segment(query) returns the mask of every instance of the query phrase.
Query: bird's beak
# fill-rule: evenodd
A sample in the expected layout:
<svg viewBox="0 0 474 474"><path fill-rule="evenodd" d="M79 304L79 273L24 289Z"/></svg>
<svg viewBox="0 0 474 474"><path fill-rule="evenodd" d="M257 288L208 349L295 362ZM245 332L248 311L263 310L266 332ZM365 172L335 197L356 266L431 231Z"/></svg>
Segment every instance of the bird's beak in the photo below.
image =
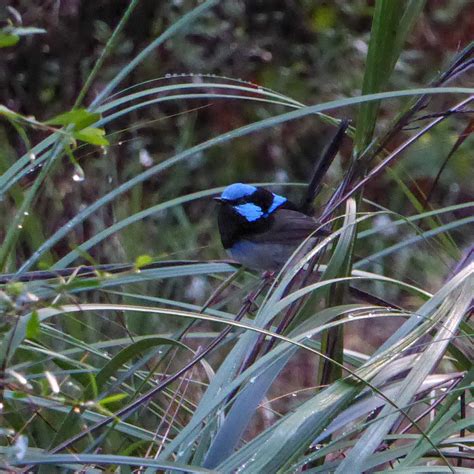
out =
<svg viewBox="0 0 474 474"><path fill-rule="evenodd" d="M220 197L214 197L213 200L217 202L222 203L223 201L224 200Z"/></svg>

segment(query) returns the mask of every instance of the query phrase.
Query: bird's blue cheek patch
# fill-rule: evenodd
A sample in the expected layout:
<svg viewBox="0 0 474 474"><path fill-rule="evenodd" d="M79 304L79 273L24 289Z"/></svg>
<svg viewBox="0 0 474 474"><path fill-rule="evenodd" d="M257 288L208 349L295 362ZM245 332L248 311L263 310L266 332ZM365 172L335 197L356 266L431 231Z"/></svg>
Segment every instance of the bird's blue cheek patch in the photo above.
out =
<svg viewBox="0 0 474 474"><path fill-rule="evenodd" d="M288 200L284 197L276 194L271 193L273 194L273 200L272 204L269 208L266 214L267 215L271 214L273 212L279 207L287 201Z"/></svg>
<svg viewBox="0 0 474 474"><path fill-rule="evenodd" d="M263 216L263 211L261 207L255 204L251 203L246 203L240 205L234 206L234 209L249 222L255 221L259 219Z"/></svg>

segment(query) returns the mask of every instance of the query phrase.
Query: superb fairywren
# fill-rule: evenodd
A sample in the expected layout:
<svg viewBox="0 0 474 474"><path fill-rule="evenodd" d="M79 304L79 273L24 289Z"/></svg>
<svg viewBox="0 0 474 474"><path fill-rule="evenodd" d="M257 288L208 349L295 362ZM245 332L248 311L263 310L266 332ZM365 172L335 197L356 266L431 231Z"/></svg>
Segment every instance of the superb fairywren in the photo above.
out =
<svg viewBox="0 0 474 474"><path fill-rule="evenodd" d="M316 162L310 182L300 206L296 206L286 198L261 187L238 183L228 186L216 200L221 204L218 214L218 225L223 245L232 258L247 267L258 270L275 271L282 267L308 237L315 236L308 239L308 245L303 245L299 257L310 249L318 235L329 235L322 224L309 215L313 213L313 202L321 188L323 179L329 167L337 154L349 124L348 120L342 118L337 131L329 145ZM348 183L344 181L333 195L333 199L343 192Z"/></svg>
<svg viewBox="0 0 474 474"><path fill-rule="evenodd" d="M286 262L304 240L315 232L320 226L315 219L299 211L297 207L286 198L264 188L240 183L236 183L225 188L220 197L216 198L220 205L218 216L218 225L223 246L232 258L247 267L258 270L273 271L279 270Z"/></svg>

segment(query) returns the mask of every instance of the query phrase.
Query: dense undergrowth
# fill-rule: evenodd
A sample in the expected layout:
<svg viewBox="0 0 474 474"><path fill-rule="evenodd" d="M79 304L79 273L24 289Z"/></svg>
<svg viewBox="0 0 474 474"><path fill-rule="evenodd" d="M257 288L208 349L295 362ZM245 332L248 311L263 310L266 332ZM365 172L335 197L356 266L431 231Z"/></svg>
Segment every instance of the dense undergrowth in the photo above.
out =
<svg viewBox="0 0 474 474"><path fill-rule="evenodd" d="M472 400L473 358L471 313L474 284L472 193L472 70L474 46L470 43L451 56L441 72L416 86L394 88L394 75L404 75L400 58L425 5L423 1L396 2L379 0L371 11L371 26L365 66L354 73L362 92L336 96L310 105L300 88L293 99L291 87L277 91L239 79L207 74L170 74L154 80L125 84L167 41L182 46L184 34L199 34L200 24L219 31L222 2L208 0L171 21L141 52L134 52L93 98L88 94L110 56L123 53L120 37L133 20L138 1L130 1L73 104L41 120L4 103L0 110L7 131L19 140L2 140L0 187L1 205L0 285L2 390L1 397L2 469L50 472L53 467L67 471L288 472L362 472L385 469L403 472L468 472L473 466ZM302 260L271 278L252 273L221 257L211 198L231 181L258 181L295 196L303 194L305 181L291 182L287 176L306 176L324 148L308 143L309 167L292 157L272 178L252 164L252 147L271 149L274 169L283 161L271 140L295 143L298 128L325 126L325 143L329 144L341 118L352 118L338 159L331 168L316 202L316 217L332 229ZM8 25L0 38L8 48L28 35L42 32ZM173 123L154 143L144 143L140 133L162 121ZM243 116L229 118L230 108L245 107ZM314 21L331 21L329 6ZM430 169L429 187L418 176ZM214 132L207 135L202 123L215 124ZM234 158L232 167L223 164L229 155ZM156 120L145 114L161 110Z"/></svg>

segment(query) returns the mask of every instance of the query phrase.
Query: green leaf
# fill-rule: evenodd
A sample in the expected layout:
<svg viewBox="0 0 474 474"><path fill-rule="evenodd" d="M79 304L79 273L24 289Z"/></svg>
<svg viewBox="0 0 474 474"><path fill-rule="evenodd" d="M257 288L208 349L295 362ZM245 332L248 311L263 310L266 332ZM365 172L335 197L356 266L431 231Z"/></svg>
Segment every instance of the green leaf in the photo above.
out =
<svg viewBox="0 0 474 474"><path fill-rule="evenodd" d="M461 390L471 388L474 381L474 366L466 374L464 378L458 386L456 391L451 392L440 409L435 415L433 421L427 429L426 432L434 442L438 442L449 437L452 433L453 424L452 421L458 416L459 410L459 394ZM401 465L405 468L415 464L431 447L424 438L420 437L416 443L405 458L401 461Z"/></svg>
<svg viewBox="0 0 474 474"><path fill-rule="evenodd" d="M199 467L172 462L161 462L152 458L123 456L103 454L84 454L80 453L68 454L38 454L34 452L27 451L27 455L21 459L13 458L8 462L12 466L24 466L33 465L36 467L40 465L51 466L52 470L55 466L63 466L66 471L72 465L81 471L84 470L90 470L90 465L99 465L112 466L117 465L124 466L141 466L153 468L153 472L160 472L169 471L194 474L216 473L215 472ZM111 468L109 472L118 472Z"/></svg>
<svg viewBox="0 0 474 474"><path fill-rule="evenodd" d="M122 400L128 396L126 393L119 393L117 394L111 395L100 400L98 403L101 406L105 406L108 404L114 403Z"/></svg>
<svg viewBox="0 0 474 474"><path fill-rule="evenodd" d="M8 118L14 119L18 118L22 118L22 116L3 105L0 105L0 115L2 115ZM1 43L2 35L0 32L0 46L1 48Z"/></svg>
<svg viewBox="0 0 474 474"><path fill-rule="evenodd" d="M70 125L74 125L76 132L90 126L96 122L100 119L100 114L96 113L92 113L87 110L83 108L79 109L75 109L58 115L52 118L45 122L46 124L55 125L61 125L65 126Z"/></svg>
<svg viewBox="0 0 474 474"><path fill-rule="evenodd" d="M322 277L323 280L341 277L348 277L351 273L351 265L353 257L353 253L354 241L357 228L356 213L356 203L354 199L350 198L346 203L346 213L340 237L335 250ZM320 369L318 375L320 384L328 384L342 377L342 368L332 362L336 361L342 364L343 360L343 352L344 326L335 327L324 332L321 339L322 345L322 351L333 360L324 359L320 360ZM327 288L327 303L329 307L343 304L349 282L345 281Z"/></svg>
<svg viewBox="0 0 474 474"><path fill-rule="evenodd" d="M109 145L108 140L104 137L105 133L104 129L89 127L87 127L79 131L74 132L73 135L77 140L80 140L93 145L97 145L102 146Z"/></svg>
<svg viewBox="0 0 474 474"><path fill-rule="evenodd" d="M36 339L40 335L41 331L39 316L37 311L33 311L30 316L30 317L26 326L26 338L31 339Z"/></svg>
<svg viewBox="0 0 474 474"><path fill-rule="evenodd" d="M11 33L20 36L27 36L35 34L44 34L47 32L45 29L36 27L17 27L9 29L9 33Z"/></svg>
<svg viewBox="0 0 474 474"><path fill-rule="evenodd" d="M148 255L141 255L135 259L135 268L137 268L138 269L143 267L152 263L153 261L152 257Z"/></svg>
<svg viewBox="0 0 474 474"><path fill-rule="evenodd" d="M421 88L374 94L366 96L341 99L311 106L267 118L253 124L244 126L218 136L182 151L162 162L140 173L96 201L78 214L47 239L21 267L18 271L18 275L30 268L50 247L73 229L88 216L107 203L113 200L136 185L178 163L196 156L200 152L204 151L212 147L252 133L256 133L266 128L273 127L286 122L333 109L375 100L393 99L408 96L428 94L446 94L450 93L469 94L474 93L474 88L460 87L439 87L437 88ZM12 169L0 176L0 194L5 192L15 181L12 177L12 172L16 171L19 177L24 175L15 165ZM46 139L41 143L41 147L36 147L32 150L37 153L55 141L51 139ZM113 121L117 114L111 114L99 122L100 126ZM28 159L28 154L17 161L19 167ZM154 99L153 104L166 99L172 100L168 97ZM134 110L144 105L139 103ZM179 98L192 98L188 95ZM211 97L208 94L201 97ZM133 110L127 110L127 114Z"/></svg>
<svg viewBox="0 0 474 474"><path fill-rule="evenodd" d="M131 344L120 351L109 361L102 367L95 377L91 377L88 384L84 385L86 389L84 392L84 399L96 399L103 390L104 386L110 378L116 376L117 371L125 364L142 353L154 347L161 345L171 345L188 349L186 345L178 341L172 339L161 337L153 337L141 339Z"/></svg>
<svg viewBox="0 0 474 474"><path fill-rule="evenodd" d="M14 400L27 406L28 404L35 403L35 406L46 407L49 411L59 413L69 413L71 409L68 405L62 404L56 401L45 398L33 396L26 393L21 393L21 397L15 396L15 392L5 390L5 399L10 400ZM115 426L115 430L118 432L124 433L134 438L152 441L153 439L153 433L151 433L144 428L132 425L122 421ZM104 419L105 415L91 411L87 409L81 413L81 419L92 422L96 422Z"/></svg>
<svg viewBox="0 0 474 474"><path fill-rule="evenodd" d="M15 34L11 34L3 32L0 32L0 48L13 46L13 45L17 44L20 38L19 36Z"/></svg>
<svg viewBox="0 0 474 474"><path fill-rule="evenodd" d="M335 6L323 5L316 7L312 16L312 23L315 30L319 32L323 32L332 29L336 25L337 19L337 12Z"/></svg>
<svg viewBox="0 0 474 474"><path fill-rule="evenodd" d="M113 78L94 100L92 106L96 106L104 101L124 78L128 75L148 56L162 44L167 40L179 32L186 31L192 23L199 18L211 8L218 4L218 0L207 0L195 8L184 15L176 21L160 35L156 38L127 64L125 67L121 68L117 75Z"/></svg>
<svg viewBox="0 0 474 474"><path fill-rule="evenodd" d="M43 28L29 27L20 27L14 28L10 26L0 31L0 48L12 46L18 43L20 39L20 36L26 36L34 34L42 34L47 32Z"/></svg>
<svg viewBox="0 0 474 474"><path fill-rule="evenodd" d="M386 87L399 56L406 38L418 16L424 4L424 0L411 0L407 3L390 0L378 0L375 4L375 8L367 57L367 62L363 81L362 94L367 94L380 92ZM380 103L379 101L362 104L358 112L355 142L355 150L360 154L372 139Z"/></svg>
<svg viewBox="0 0 474 474"><path fill-rule="evenodd" d="M11 394L11 398L14 399L23 399L27 397L28 396L27 393L18 391L12 391Z"/></svg>
<svg viewBox="0 0 474 474"><path fill-rule="evenodd" d="M420 332L425 334L436 329L436 333L432 337L432 342L418 357L410 371L401 384L399 392L393 398L399 407L403 408L411 403L418 389L436 365L440 361L453 334L455 334L462 319L468 310L472 298L471 291L472 282L468 280L472 273L469 267L464 270L468 275L460 288L456 288L448 297L441 300L438 308L433 311L427 311L435 300L440 300L439 296L443 289L433 296L431 304L426 303L416 312L415 317L424 321L420 326ZM353 449L348 453L336 472L341 473L350 471L357 472L365 471L364 463L375 451L394 424L400 413L387 403L377 417L377 422L371 425L358 440ZM454 278L443 287L449 287ZM423 436L424 440L428 440L428 436ZM431 448L435 447L431 441Z"/></svg>
<svg viewBox="0 0 474 474"><path fill-rule="evenodd" d="M69 411L62 419L60 423L59 428L50 443L48 449L51 449L58 444L63 441L67 439L80 430L83 425L83 421L82 418L76 411L73 406ZM40 470L39 474L42 474L46 472L46 468L42 468L42 471Z"/></svg>
<svg viewBox="0 0 474 474"><path fill-rule="evenodd" d="M99 393L100 392L105 383L127 362L141 353L149 349L158 345L175 345L183 348L187 348L187 346L177 341L171 339L159 337L151 337L137 341L122 350L102 368L96 377L96 380Z"/></svg>
<svg viewBox="0 0 474 474"><path fill-rule="evenodd" d="M76 369L80 368L80 364L75 361L72 363L65 359L60 357L53 358L55 364L62 369L72 371L70 377L76 381L84 387L90 387L91 394L96 387L94 375L93 373L85 373L77 372Z"/></svg>
<svg viewBox="0 0 474 474"><path fill-rule="evenodd" d="M85 279L75 278L75 279L63 284L59 285L58 289L61 291L70 291L78 289L92 289L100 287L101 280L97 278L89 278Z"/></svg>

